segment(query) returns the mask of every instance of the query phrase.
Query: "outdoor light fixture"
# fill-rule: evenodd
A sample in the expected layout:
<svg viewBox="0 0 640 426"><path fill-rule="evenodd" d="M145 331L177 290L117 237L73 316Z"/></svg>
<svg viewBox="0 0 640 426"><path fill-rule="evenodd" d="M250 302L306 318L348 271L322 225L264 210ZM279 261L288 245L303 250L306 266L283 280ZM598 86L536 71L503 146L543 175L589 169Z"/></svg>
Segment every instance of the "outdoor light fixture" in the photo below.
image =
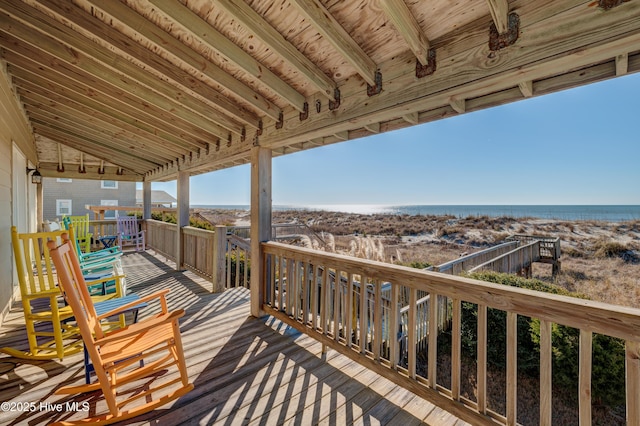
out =
<svg viewBox="0 0 640 426"><path fill-rule="evenodd" d="M42 176L38 170L36 168L32 169L28 167L26 169L27 176L28 175L32 172L31 179L32 184L41 184L42 182Z"/></svg>

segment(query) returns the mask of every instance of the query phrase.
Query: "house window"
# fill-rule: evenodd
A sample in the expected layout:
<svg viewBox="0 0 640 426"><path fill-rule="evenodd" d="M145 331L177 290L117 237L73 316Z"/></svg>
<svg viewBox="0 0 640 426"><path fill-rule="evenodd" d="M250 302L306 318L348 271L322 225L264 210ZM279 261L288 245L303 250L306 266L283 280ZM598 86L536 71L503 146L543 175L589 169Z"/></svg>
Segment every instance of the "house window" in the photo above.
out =
<svg viewBox="0 0 640 426"><path fill-rule="evenodd" d="M114 219L118 217L118 211L116 210L106 210L104 216L105 219ZM100 204L103 206L118 206L118 200L101 200Z"/></svg>
<svg viewBox="0 0 640 426"><path fill-rule="evenodd" d="M66 183L71 183L72 181L72 179L70 178L56 178L57 182Z"/></svg>
<svg viewBox="0 0 640 426"><path fill-rule="evenodd" d="M117 181L109 180L102 180L101 183L101 188L104 189L118 189L118 183Z"/></svg>
<svg viewBox="0 0 640 426"><path fill-rule="evenodd" d="M68 199L60 199L56 200L56 215L59 216L71 215L72 213L72 200Z"/></svg>

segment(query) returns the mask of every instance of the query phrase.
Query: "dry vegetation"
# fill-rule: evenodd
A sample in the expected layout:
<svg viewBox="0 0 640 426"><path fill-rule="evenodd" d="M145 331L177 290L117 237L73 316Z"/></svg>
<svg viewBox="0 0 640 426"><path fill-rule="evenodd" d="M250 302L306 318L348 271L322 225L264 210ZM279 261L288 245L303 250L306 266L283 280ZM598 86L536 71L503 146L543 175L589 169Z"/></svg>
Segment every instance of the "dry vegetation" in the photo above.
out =
<svg viewBox="0 0 640 426"><path fill-rule="evenodd" d="M636 307L640 305L640 220L617 223L594 221L573 221L541 219L479 216L460 218L449 215L424 215L356 214L322 211L289 210L273 212L273 223L300 223L308 225L320 238L303 239L300 243L309 247L394 263L437 265L456 258L465 253L471 253L496 244L512 234L543 235L561 238L562 269L555 283L569 290L585 294L594 300ZM201 214L217 225L248 224L249 212L240 210L202 210ZM550 265L536 264L533 269L535 278L552 282Z"/></svg>
<svg viewBox="0 0 640 426"><path fill-rule="evenodd" d="M304 223L318 235L300 238L296 243L312 248L342 253L365 258L410 265L437 265L459 257L462 253L471 253L496 244L513 234L542 235L561 238L562 260L561 272L554 280L551 275L551 265L535 264L533 270L534 278L559 285L570 291L584 294L594 300L635 307L640 306L640 221L618 222L544 220L532 218L492 218L488 216L460 218L450 216L369 215L316 211L277 211L273 213L273 223ZM520 424L538 424L538 380L523 375L519 380L518 403ZM575 403L565 400L564 389L554 388L553 407L554 424L577 424L577 409ZM608 407L595 404L593 408L594 423L606 425L624 424L624 407ZM248 212L218 211L215 215L219 223L247 223ZM463 391L471 400L475 399L475 366L463 365L468 382L463 382ZM504 412L505 399L503 385L490 388L490 405L499 412ZM490 369L491 383L505 383L504 372L498 369ZM445 384L449 379L448 364L444 359L438 364L443 367L438 376ZM446 351L439 356L448 357Z"/></svg>

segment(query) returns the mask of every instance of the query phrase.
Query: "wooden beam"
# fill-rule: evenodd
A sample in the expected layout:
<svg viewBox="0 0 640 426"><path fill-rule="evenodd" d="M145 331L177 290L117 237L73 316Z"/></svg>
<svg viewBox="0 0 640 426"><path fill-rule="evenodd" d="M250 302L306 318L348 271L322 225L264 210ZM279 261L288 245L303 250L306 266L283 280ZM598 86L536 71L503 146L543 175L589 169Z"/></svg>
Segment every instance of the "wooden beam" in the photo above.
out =
<svg viewBox="0 0 640 426"><path fill-rule="evenodd" d="M291 4L297 7L298 11L304 16L308 18L316 30L355 68L358 73L369 85L376 86L375 75L377 70L377 66L374 62L343 28L319 0L291 0Z"/></svg>
<svg viewBox="0 0 640 426"><path fill-rule="evenodd" d="M627 74L628 70L628 56L627 52L619 55L618 54L615 58L616 76L621 76Z"/></svg>
<svg viewBox="0 0 640 426"><path fill-rule="evenodd" d="M349 131L343 131L339 132L335 132L333 136L342 141L345 141L349 139L348 132Z"/></svg>
<svg viewBox="0 0 640 426"><path fill-rule="evenodd" d="M173 0L148 0L173 20L188 30L209 47L250 75L256 77L256 82L263 85L283 99L300 112L304 110L305 97L299 93L266 67L244 51L209 24L198 15L182 4Z"/></svg>
<svg viewBox="0 0 640 426"><path fill-rule="evenodd" d="M508 13L509 11L508 0L487 0L487 2L491 15L499 34L505 34L508 30Z"/></svg>
<svg viewBox="0 0 640 426"><path fill-rule="evenodd" d="M290 43L275 29L256 12L243 0L217 0L214 7L221 7L225 12L233 17L240 24L264 43L281 58L294 68L325 96L328 100L334 100L335 89L337 88L336 83L330 78L317 66Z"/></svg>
<svg viewBox="0 0 640 426"><path fill-rule="evenodd" d="M232 94L240 98L254 109L277 121L280 112L280 108L248 86L230 75L222 69L173 37L169 36L164 32L158 31L158 27L137 13L132 13L128 6L118 1L89 0L97 8L102 10L148 40L160 49L170 53L192 68L193 72L202 74L207 78L226 89Z"/></svg>
<svg viewBox="0 0 640 426"><path fill-rule="evenodd" d="M522 94L525 98L528 98L533 96L533 82L530 80L529 80L521 82L517 84Z"/></svg>
<svg viewBox="0 0 640 426"><path fill-rule="evenodd" d="M428 39L417 21L407 6L404 0L380 0L380 5L385 14L390 20L400 35L405 41L420 63L425 67L428 63L428 55L430 44Z"/></svg>

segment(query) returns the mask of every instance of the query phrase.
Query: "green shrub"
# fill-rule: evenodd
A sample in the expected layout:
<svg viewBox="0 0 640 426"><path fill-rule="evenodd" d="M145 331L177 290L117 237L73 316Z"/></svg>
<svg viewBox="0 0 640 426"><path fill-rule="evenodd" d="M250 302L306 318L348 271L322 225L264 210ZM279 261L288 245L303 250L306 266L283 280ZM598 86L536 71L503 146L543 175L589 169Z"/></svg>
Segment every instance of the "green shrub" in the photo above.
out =
<svg viewBox="0 0 640 426"><path fill-rule="evenodd" d="M623 340L604 335L594 334L592 349L592 397L595 402L614 407L625 403L625 349ZM579 337L580 333L578 329L553 323L552 329L553 383L559 388L571 389L573 397L577 397L579 370L578 358L579 354ZM536 378L539 372L540 323L538 319L518 316L518 369ZM502 367L506 356L506 312L488 308L487 320L488 336L488 361L497 367ZM587 299L585 295L570 292L560 287L532 279L527 279L513 275L490 272L469 274L469 277L489 282L555 294ZM474 357L476 356L477 332L477 305L463 302L462 330L463 348Z"/></svg>

